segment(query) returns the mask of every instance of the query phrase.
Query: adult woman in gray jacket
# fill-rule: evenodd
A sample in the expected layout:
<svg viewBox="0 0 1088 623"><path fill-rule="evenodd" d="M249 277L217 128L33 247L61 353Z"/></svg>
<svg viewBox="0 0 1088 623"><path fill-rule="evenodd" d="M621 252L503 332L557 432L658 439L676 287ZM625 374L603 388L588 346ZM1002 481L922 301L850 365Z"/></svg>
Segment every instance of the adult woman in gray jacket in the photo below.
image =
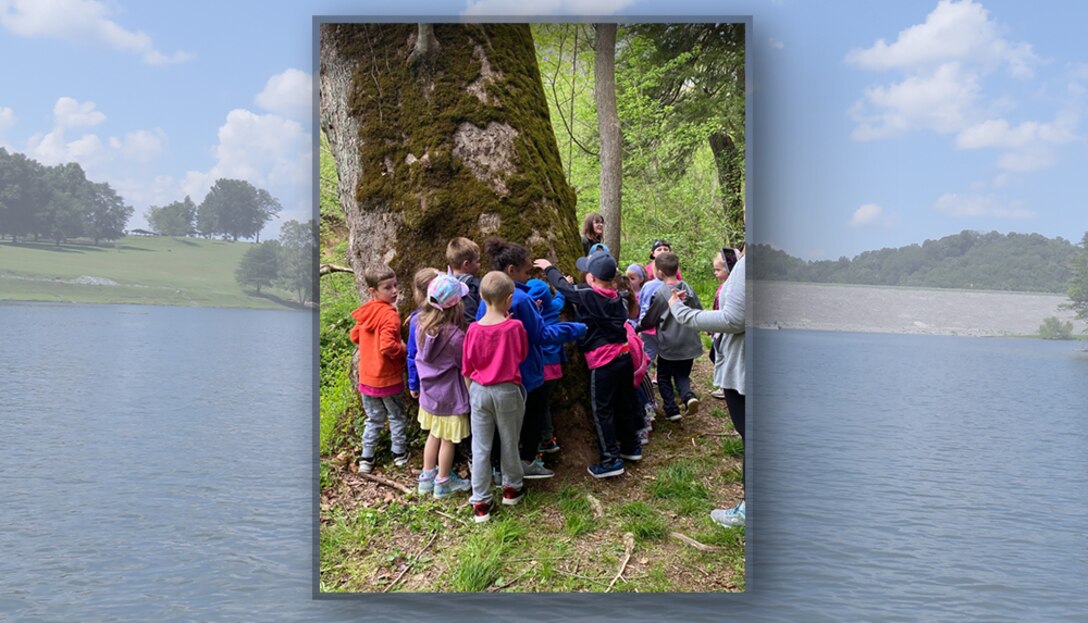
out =
<svg viewBox="0 0 1088 623"><path fill-rule="evenodd" d="M724 336L715 353L714 385L724 389L727 407L735 429L744 439L745 421L745 293L746 258L741 256L719 296L719 310L694 310L683 304L683 297L674 293L669 302L671 313L680 324L699 331L722 332ZM743 499L734 509L718 509L712 512L711 519L723 526L744 525L745 508Z"/></svg>

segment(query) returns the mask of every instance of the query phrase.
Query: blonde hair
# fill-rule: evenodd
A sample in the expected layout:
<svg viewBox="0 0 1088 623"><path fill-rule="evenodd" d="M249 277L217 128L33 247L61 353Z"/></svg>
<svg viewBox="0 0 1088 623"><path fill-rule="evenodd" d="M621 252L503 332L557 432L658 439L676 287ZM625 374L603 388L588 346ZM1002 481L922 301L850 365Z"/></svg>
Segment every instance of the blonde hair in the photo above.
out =
<svg viewBox="0 0 1088 623"><path fill-rule="evenodd" d="M495 306L503 302L509 296L513 294L515 288L513 280L509 275L502 271L489 271L480 282L480 294L482 299L491 306Z"/></svg>
<svg viewBox="0 0 1088 623"><path fill-rule="evenodd" d="M430 267L426 267L418 270L414 275L413 280L413 296L418 308L422 308L427 299L427 289L430 283L440 272L437 268Z"/></svg>
<svg viewBox="0 0 1088 623"><path fill-rule="evenodd" d="M438 336L449 324L463 330L466 325L464 314L463 304L459 299L454 306L446 309L441 309L428 305L423 306L417 318L416 338L418 346L422 346L426 335Z"/></svg>

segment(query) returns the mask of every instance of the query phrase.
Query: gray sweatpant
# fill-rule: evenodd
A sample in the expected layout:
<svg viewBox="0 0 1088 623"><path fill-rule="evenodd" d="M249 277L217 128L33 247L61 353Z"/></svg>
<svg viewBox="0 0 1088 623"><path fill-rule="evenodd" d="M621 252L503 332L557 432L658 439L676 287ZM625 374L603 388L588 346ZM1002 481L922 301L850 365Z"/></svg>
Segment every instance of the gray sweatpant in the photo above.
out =
<svg viewBox="0 0 1088 623"><path fill-rule="evenodd" d="M490 459L494 435L497 428L500 447L500 464L502 473L503 485L518 488L522 487L523 469L518 450L518 445L525 408L526 396L522 385L509 383L486 386L471 381L469 388L471 410L470 421L472 433L472 467L471 471L472 493L469 503L487 502L492 499L491 488L492 479Z"/></svg>
<svg viewBox="0 0 1088 623"><path fill-rule="evenodd" d="M387 421L390 431L392 450L393 454L403 454L406 450L406 420L403 409L403 402L401 394L381 398L373 397L362 394L364 408L366 415L365 425L362 434L362 457L373 457L376 452L376 446Z"/></svg>

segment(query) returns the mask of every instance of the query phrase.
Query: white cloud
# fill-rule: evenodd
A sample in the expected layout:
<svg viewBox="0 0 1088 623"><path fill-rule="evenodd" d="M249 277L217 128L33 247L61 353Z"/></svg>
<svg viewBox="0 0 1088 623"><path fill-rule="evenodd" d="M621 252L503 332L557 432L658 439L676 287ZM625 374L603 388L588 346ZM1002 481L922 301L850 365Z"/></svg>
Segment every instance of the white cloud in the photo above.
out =
<svg viewBox="0 0 1088 623"><path fill-rule="evenodd" d="M126 159L141 162L146 162L153 159L163 152L166 139L166 134L160 127L153 130L140 130L126 134L123 138L113 137L109 138L109 145Z"/></svg>
<svg viewBox="0 0 1088 623"><path fill-rule="evenodd" d="M1 141L7 130L14 126L16 119L13 108L7 107L0 107L0 139Z"/></svg>
<svg viewBox="0 0 1088 623"><path fill-rule="evenodd" d="M264 89L256 96L255 103L266 111L297 120L309 121L311 115L312 99L312 80L311 75L303 71L291 68L271 77L267 82Z"/></svg>
<svg viewBox="0 0 1088 623"><path fill-rule="evenodd" d="M1037 143L1062 144L1072 142L1077 139L1073 131L1076 125L1076 116L1063 116L1052 123L1024 122L1012 128L1007 120L1001 119L991 119L963 129L956 137L956 146L961 149L998 148L1018 148Z"/></svg>
<svg viewBox="0 0 1088 623"><path fill-rule="evenodd" d="M74 98L62 96L57 101L54 107L54 123L56 127L64 128L85 127L94 126L100 124L106 120L106 115L96 109L96 104L91 101L81 103Z"/></svg>
<svg viewBox="0 0 1088 623"><path fill-rule="evenodd" d="M929 74L911 76L900 82L866 89L864 99L853 106L850 113L859 124L852 133L854 140L871 140L891 137L916 129L927 129L942 133L952 133L964 126L980 94L980 85L977 76L965 71L959 63L945 63Z"/></svg>
<svg viewBox="0 0 1088 623"><path fill-rule="evenodd" d="M635 3L635 0L540 0L536 2L525 2L521 0L469 0L462 15L488 16L511 15L608 15L616 13Z"/></svg>
<svg viewBox="0 0 1088 623"><path fill-rule="evenodd" d="M151 37L145 33L128 30L107 17L112 11L103 3L93 0L0 0L0 25L14 34L25 37L59 39L79 44L101 45L122 52L140 55L144 63L155 65L179 63L192 59L194 55L181 51L166 55L156 49Z"/></svg>
<svg viewBox="0 0 1088 623"><path fill-rule="evenodd" d="M199 202L216 180L223 177L246 180L259 187L293 187L296 192L308 192L310 180L311 138L299 122L271 114L261 115L243 109L229 111L225 123L218 129L218 144L214 147L215 163L208 171L189 171L182 182L182 190Z"/></svg>
<svg viewBox="0 0 1088 623"><path fill-rule="evenodd" d="M922 24L917 24L900 31L897 40L890 44L880 38L871 48L851 50L846 57L847 62L868 69L882 70L893 69L914 70L922 66L943 64L950 61L965 62L982 65L986 70L1005 63L1013 76L1032 77L1034 65L1040 62L1029 44L1010 42L1001 36L1001 28L990 18L987 10L981 5L968 0L961 2L941 0Z"/></svg>
<svg viewBox="0 0 1088 623"><path fill-rule="evenodd" d="M861 206L854 212L848 224L848 226L857 228L873 224L882 216L883 212L882 208L876 204L869 203Z"/></svg>
<svg viewBox="0 0 1088 623"><path fill-rule="evenodd" d="M990 217L1020 219L1030 219L1036 216L1035 212L1024 208L1021 201L1006 201L994 195L960 194L956 193L945 193L938 198L934 204L934 208L938 211L949 216L964 218Z"/></svg>
<svg viewBox="0 0 1088 623"><path fill-rule="evenodd" d="M32 135L27 141L26 154L48 166L70 162L78 162L92 178L110 177L109 173L119 164L129 168L134 164L146 164L163 152L167 137L162 129L132 131L121 138L111 137L105 140L96 134L86 133L73 139L67 134L73 129L96 126L106 122L107 116L96 108L95 102L81 102L71 97L63 96L57 100L53 110L53 127L49 132Z"/></svg>

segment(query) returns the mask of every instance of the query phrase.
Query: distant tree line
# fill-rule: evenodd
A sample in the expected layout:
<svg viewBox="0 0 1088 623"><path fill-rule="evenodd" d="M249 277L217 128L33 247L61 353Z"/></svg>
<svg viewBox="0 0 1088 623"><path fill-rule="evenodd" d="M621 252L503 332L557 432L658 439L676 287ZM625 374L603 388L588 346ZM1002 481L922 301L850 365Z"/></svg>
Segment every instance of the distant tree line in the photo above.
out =
<svg viewBox="0 0 1088 623"><path fill-rule="evenodd" d="M299 304L313 299L315 278L314 271L314 251L317 246L317 229L313 220L303 223L291 219L283 224L279 240L269 240L255 245L245 253L235 274L237 282L245 286L253 286L259 295L263 286L276 286L294 293Z"/></svg>
<svg viewBox="0 0 1088 623"><path fill-rule="evenodd" d="M260 230L282 210L280 203L265 190L257 188L243 180L219 178L198 207L188 195L182 200L160 207L152 206L145 215L151 230L162 235L175 236L199 235L204 237L221 236L233 241L243 238L254 238L259 243Z"/></svg>
<svg viewBox="0 0 1088 623"><path fill-rule="evenodd" d="M958 234L907 246L863 252L852 259L841 257L837 260L804 261L767 245L753 245L748 252L752 257L750 269L754 279L808 282L976 289L1065 293L1074 275L1071 263L1078 254L1077 246L1061 237L1051 239L1039 234L980 232L965 230Z"/></svg>
<svg viewBox="0 0 1088 623"><path fill-rule="evenodd" d="M52 240L58 246L69 239L80 237L90 238L97 244L104 240L115 240L125 235L126 224L133 211L108 183L98 183L88 180L79 163L69 163L48 167L18 152L9 153L0 147L0 236L15 242L20 238Z"/></svg>

